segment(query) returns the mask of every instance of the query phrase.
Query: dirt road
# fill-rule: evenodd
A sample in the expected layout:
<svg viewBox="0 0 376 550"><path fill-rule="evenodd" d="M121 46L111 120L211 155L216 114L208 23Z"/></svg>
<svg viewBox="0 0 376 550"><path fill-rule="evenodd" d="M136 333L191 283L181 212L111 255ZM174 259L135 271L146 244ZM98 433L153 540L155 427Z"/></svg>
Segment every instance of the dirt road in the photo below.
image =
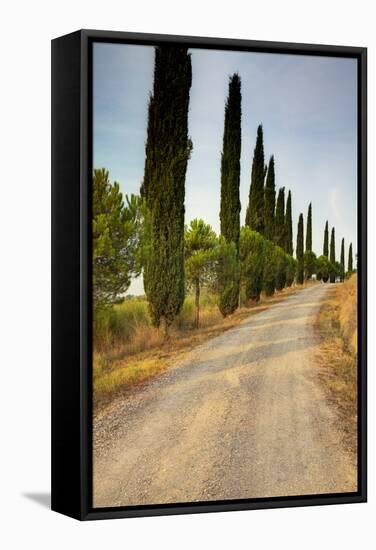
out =
<svg viewBox="0 0 376 550"><path fill-rule="evenodd" d="M321 284L304 289L269 309L251 317L232 329L198 347L185 358L183 362L130 396L117 399L95 422L94 441L94 507L200 501L356 491L356 470L341 444L342 436L336 424L335 413L329 406L318 381L314 356L317 343L313 322L329 285Z"/></svg>

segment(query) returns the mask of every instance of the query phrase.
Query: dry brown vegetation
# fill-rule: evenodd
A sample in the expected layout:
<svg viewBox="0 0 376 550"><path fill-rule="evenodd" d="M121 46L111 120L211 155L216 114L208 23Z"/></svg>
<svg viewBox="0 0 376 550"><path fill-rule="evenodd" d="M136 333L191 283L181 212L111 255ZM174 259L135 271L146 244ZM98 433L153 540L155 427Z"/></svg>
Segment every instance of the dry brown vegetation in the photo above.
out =
<svg viewBox="0 0 376 550"><path fill-rule="evenodd" d="M318 328L321 338L318 354L318 360L320 367L319 375L330 400L337 412L339 420L342 424L344 433L344 445L352 454L356 462L357 438L357 275L354 274L342 284L337 284L330 288L327 299L322 305L318 320Z"/></svg>
<svg viewBox="0 0 376 550"><path fill-rule="evenodd" d="M193 300L187 298L183 309L171 329L170 338L164 339L162 331L152 326L147 311L147 303L141 299L128 300L114 307L109 316L104 319L97 319L97 324L94 328L95 336L93 362L93 382L94 408L96 412L111 401L113 397L122 392L126 391L176 365L185 353L200 344L239 324L244 318L267 309L303 287L293 287L282 290L271 297L261 296L259 303L250 303L238 309L233 315L223 318L216 305L210 298L204 299L200 314L200 329L194 329L194 313Z"/></svg>

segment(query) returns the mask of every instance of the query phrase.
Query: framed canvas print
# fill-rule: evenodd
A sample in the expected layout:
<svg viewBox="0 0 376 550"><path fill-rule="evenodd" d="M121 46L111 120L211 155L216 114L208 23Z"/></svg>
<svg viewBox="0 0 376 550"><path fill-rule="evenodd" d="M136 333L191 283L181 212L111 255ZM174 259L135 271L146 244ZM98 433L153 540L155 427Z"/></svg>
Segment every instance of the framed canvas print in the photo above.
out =
<svg viewBox="0 0 376 550"><path fill-rule="evenodd" d="M78 519L93 519L358 502L366 501L366 48L152 35L84 30L52 40L52 207L53 211L52 320L52 509Z"/></svg>

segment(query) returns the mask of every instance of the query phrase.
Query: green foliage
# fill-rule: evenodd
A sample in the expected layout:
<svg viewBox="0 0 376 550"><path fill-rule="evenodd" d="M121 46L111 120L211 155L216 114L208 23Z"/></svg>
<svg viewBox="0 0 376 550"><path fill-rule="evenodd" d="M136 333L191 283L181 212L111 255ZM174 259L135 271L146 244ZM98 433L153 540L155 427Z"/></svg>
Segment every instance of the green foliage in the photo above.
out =
<svg viewBox="0 0 376 550"><path fill-rule="evenodd" d="M297 233L296 258L297 256L297 275L296 279L298 284L303 284L304 280L304 229L303 214L300 214L299 217Z"/></svg>
<svg viewBox="0 0 376 550"><path fill-rule="evenodd" d="M275 245L270 241L264 239L263 256L263 289L267 297L273 295L276 287L277 268L276 264Z"/></svg>
<svg viewBox="0 0 376 550"><path fill-rule="evenodd" d="M336 261L335 252L335 228L333 227L331 232L330 247L330 255L329 259L331 266L329 277L331 283L334 283L336 278L336 272L335 265Z"/></svg>
<svg viewBox="0 0 376 550"><path fill-rule="evenodd" d="M329 275L332 268L332 267L328 259L325 255L322 255L317 258L316 270L317 280L321 281L322 279L325 284L329 279Z"/></svg>
<svg viewBox="0 0 376 550"><path fill-rule="evenodd" d="M274 234L274 241L277 246L284 248L286 244L286 240L285 211L285 188L283 187L279 189L276 207L275 221Z"/></svg>
<svg viewBox="0 0 376 550"><path fill-rule="evenodd" d="M239 251L240 225L240 213L241 207L239 194L240 176L241 132L241 83L239 75L235 74L229 80L229 91L225 109L223 144L221 163L221 191L220 214L220 224L221 236L228 243L234 243L238 257ZM223 273L226 278L222 283L222 288L225 295L220 298L220 304L221 312L225 315L234 311L238 307L240 290L239 269L233 269L234 280L231 285L228 279L229 271L224 268ZM229 303L231 298L234 303Z"/></svg>
<svg viewBox="0 0 376 550"><path fill-rule="evenodd" d="M263 288L263 263L264 238L257 232L252 230L247 226L241 227L240 238L240 250L241 272L241 280L245 290L245 296L246 300L259 301L261 292Z"/></svg>
<svg viewBox="0 0 376 550"><path fill-rule="evenodd" d="M305 277L308 281L312 276L315 272L316 274L317 266L317 258L315 254L315 253L310 250L306 250L304 254L304 271Z"/></svg>
<svg viewBox="0 0 376 550"><path fill-rule="evenodd" d="M310 203L309 205L307 219L306 240L306 251L312 251L312 204Z"/></svg>
<svg viewBox="0 0 376 550"><path fill-rule="evenodd" d="M130 284L132 275L138 275L137 251L139 236L138 228L139 200L134 196L127 200L127 206L124 206L123 197L116 182L111 184L109 178L109 172L104 169L94 169L93 178L93 219L92 223L93 241L93 301L95 309L100 309L116 302L121 294L125 293Z"/></svg>
<svg viewBox="0 0 376 550"><path fill-rule="evenodd" d="M328 221L326 221L324 232L323 251L323 255L327 258L329 258L329 238Z"/></svg>
<svg viewBox="0 0 376 550"><path fill-rule="evenodd" d="M240 213L241 207L239 194L240 176L241 132L241 83L239 75L235 74L230 78L229 85L229 91L225 109L225 115L223 143L221 162L221 191L220 214L220 225L221 235L229 242L234 242L238 250L239 247L240 219Z"/></svg>
<svg viewBox="0 0 376 550"><path fill-rule="evenodd" d="M154 85L149 105L145 168L141 193L150 212L149 253L144 265L144 284L149 303L151 315L154 325L158 326L162 320L166 330L180 310L184 300L184 218L185 178L188 159L193 145L188 137L188 117L189 95L191 84L191 59L186 47L180 47L164 45L155 48Z"/></svg>
<svg viewBox="0 0 376 550"><path fill-rule="evenodd" d="M275 286L278 291L282 290L286 285L287 277L288 257L284 251L281 247L276 246L274 250L275 262L276 269L275 270L276 275Z"/></svg>
<svg viewBox="0 0 376 550"><path fill-rule="evenodd" d="M340 277L342 282L344 281L345 275L345 247L344 238L342 238L341 245L340 264Z"/></svg>
<svg viewBox="0 0 376 550"><path fill-rule="evenodd" d="M348 274L351 274L353 271L353 253L352 244L351 242L349 246L348 259L348 270L347 268Z"/></svg>
<svg viewBox="0 0 376 550"><path fill-rule="evenodd" d="M287 287L291 287L295 279L295 277L297 269L297 262L292 256L288 255L286 255L287 259L286 276L286 285Z"/></svg>
<svg viewBox="0 0 376 550"><path fill-rule="evenodd" d="M262 234L264 233L264 178L265 172L264 157L263 134L262 125L259 125L257 131L257 136L253 159L250 189L249 194L249 201L246 216L246 225Z"/></svg>
<svg viewBox="0 0 376 550"><path fill-rule="evenodd" d="M215 233L209 224L205 224L203 220L194 219L185 229L185 278L188 289L193 288L195 293L195 306L196 310L195 317L195 325L197 329L199 325L200 309L200 296L202 287L206 285L212 285L216 274L216 266L218 253L217 246L218 241Z"/></svg>
<svg viewBox="0 0 376 550"><path fill-rule="evenodd" d="M291 191L289 190L286 204L285 227L285 234L286 242L284 247L287 254L291 256L293 255L293 239L292 216L292 208Z"/></svg>
<svg viewBox="0 0 376 550"><path fill-rule="evenodd" d="M241 83L239 74L235 74L230 78L228 96L225 109L225 116L221 165L221 203L220 210L221 236L228 243L234 243L237 255L239 254L240 223L240 199L239 195L240 175L241 131ZM228 269L222 270L226 280L222 281L224 296L220 298L220 308L223 315L233 312L238 307L240 286L239 275L239 268L233 270L233 280L231 284L229 279L230 273ZM229 303L232 298L233 302Z"/></svg>
<svg viewBox="0 0 376 550"><path fill-rule="evenodd" d="M221 314L225 317L233 312L238 308L239 292L240 266L239 267L238 253L234 242L229 243L221 236L218 250L217 269L217 274L216 278L217 282L216 286L219 297L219 307Z"/></svg>
<svg viewBox="0 0 376 550"><path fill-rule="evenodd" d="M267 174L264 192L264 237L270 240L273 240L274 234L275 208L276 193L275 188L275 175L274 160L274 156L272 155L269 161L269 165L267 170Z"/></svg>

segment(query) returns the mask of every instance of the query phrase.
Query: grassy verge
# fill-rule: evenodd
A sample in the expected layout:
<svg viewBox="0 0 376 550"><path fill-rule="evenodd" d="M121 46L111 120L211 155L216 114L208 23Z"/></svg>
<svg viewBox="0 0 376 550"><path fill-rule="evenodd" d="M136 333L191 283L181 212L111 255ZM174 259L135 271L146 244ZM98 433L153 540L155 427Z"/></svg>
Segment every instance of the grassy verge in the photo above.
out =
<svg viewBox="0 0 376 550"><path fill-rule="evenodd" d="M323 304L320 311L317 324L321 339L318 353L319 371L319 376L327 393L329 401L333 404L343 429L345 447L352 453L354 461L356 460L357 438L357 278L356 274L343 283L331 287L327 299Z"/></svg>
<svg viewBox="0 0 376 550"><path fill-rule="evenodd" d="M226 318L221 316L214 298L210 294L203 297L200 314L200 329L194 329L194 304L192 296L187 297L182 310L171 329L170 339L164 339L161 331L152 326L149 318L146 299L134 298L115 306L109 311L96 318L94 329L95 336L93 362L93 377L94 409L97 411L107 405L115 396L136 386L170 368L188 351L238 324L249 315L256 314L269 308L304 287L290 287L270 297L262 296L260 302L248 304L240 308L232 315Z"/></svg>

